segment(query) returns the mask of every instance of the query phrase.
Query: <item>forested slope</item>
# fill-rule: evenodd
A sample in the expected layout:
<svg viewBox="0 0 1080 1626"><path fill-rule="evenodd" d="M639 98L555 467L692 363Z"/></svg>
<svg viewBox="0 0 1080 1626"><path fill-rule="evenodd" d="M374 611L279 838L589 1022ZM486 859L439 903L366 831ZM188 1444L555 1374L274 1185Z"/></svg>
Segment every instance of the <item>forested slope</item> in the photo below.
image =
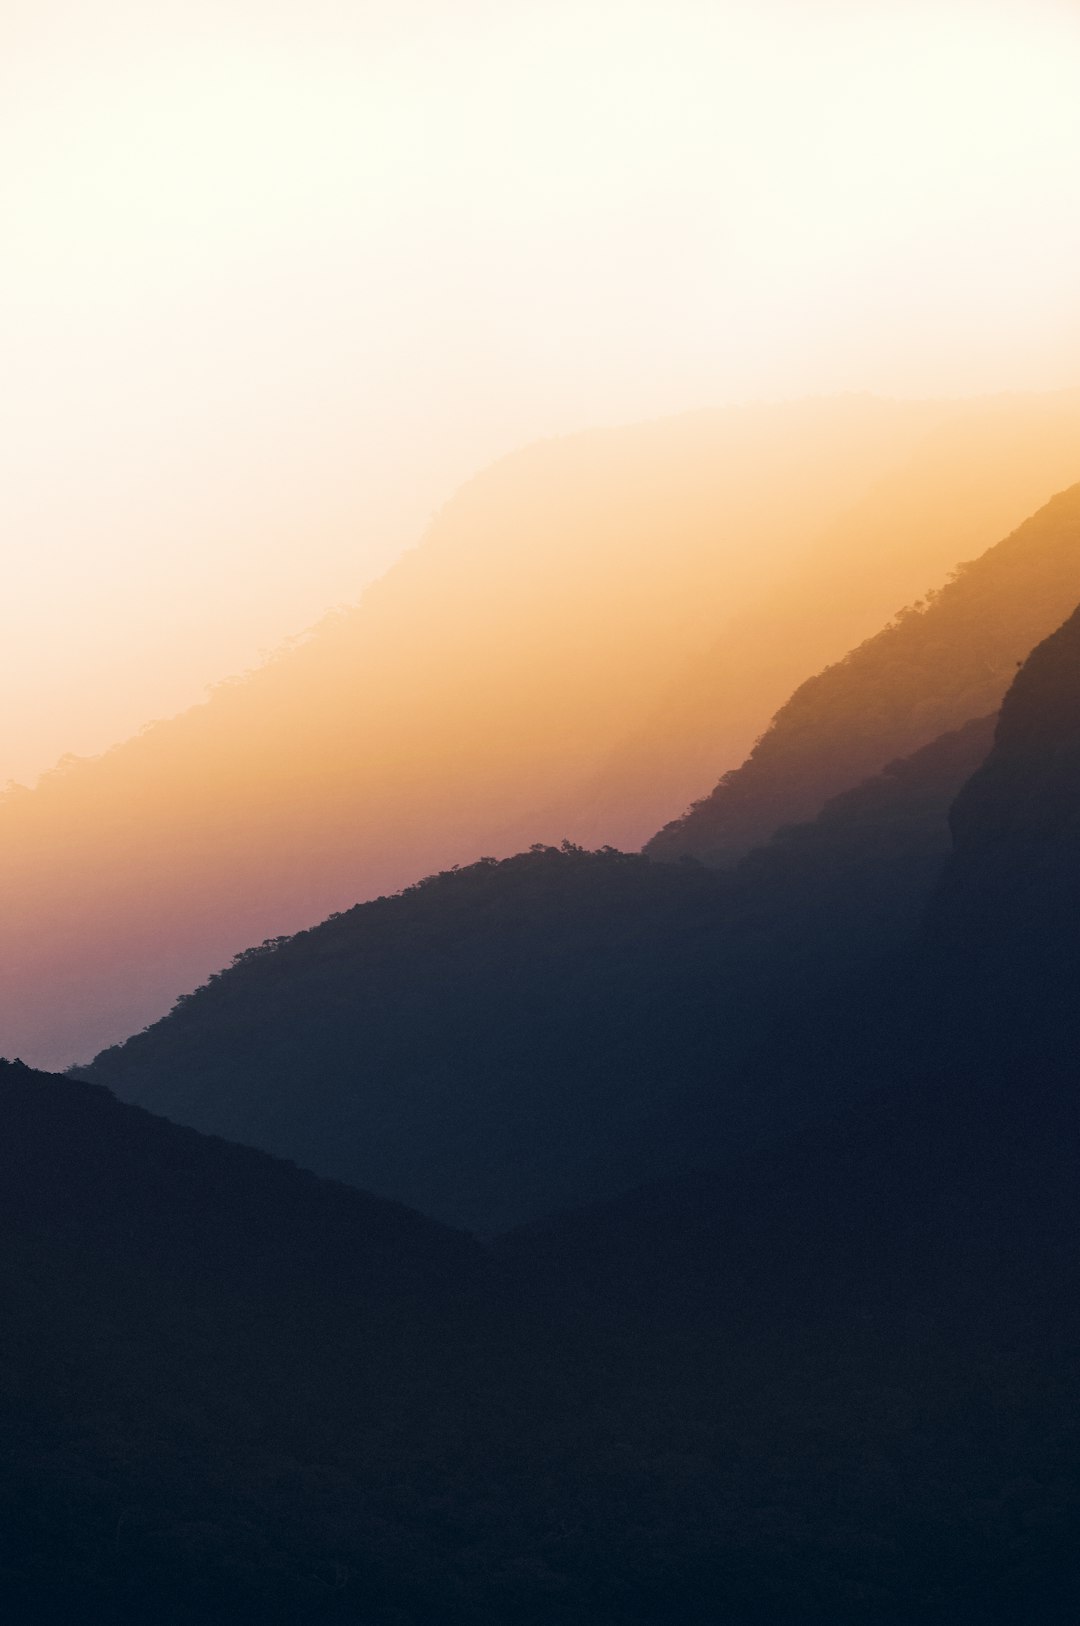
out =
<svg viewBox="0 0 1080 1626"><path fill-rule="evenodd" d="M502 857L540 841L633 847L739 761L794 684L880 626L884 618L1075 477L1080 395L1068 394L966 402L892 403L861 397L735 408L555 439L526 448L473 478L434 519L426 535L359 601L251 675L216 688L205 705L153 726L94 761L67 761L35 787L0 797L0 1045L42 1065L65 1066L138 1029L247 945L311 925L331 912L488 852ZM908 747L894 745L867 772Z"/></svg>
<svg viewBox="0 0 1080 1626"><path fill-rule="evenodd" d="M836 998L874 956L886 952L913 931L948 850L948 805L990 745L991 721L982 719L840 798L810 824L785 830L728 877L699 866L654 864L638 855L548 848L439 875L401 895L357 907L307 933L250 952L144 1033L99 1056L87 1075L168 1116L246 1141L482 1231L621 1189L713 1154L817 1108L811 1096L778 1083L767 1057L775 1029Z"/></svg>
<svg viewBox="0 0 1080 1626"><path fill-rule="evenodd" d="M1020 661L1071 612L1080 596L1080 485L1055 497L1015 532L959 571L942 589L900 615L892 624L794 691L741 767L726 775L709 795L652 839L645 850L659 859L691 854L713 864L729 863L781 825L813 815L827 798L949 730L997 709Z"/></svg>

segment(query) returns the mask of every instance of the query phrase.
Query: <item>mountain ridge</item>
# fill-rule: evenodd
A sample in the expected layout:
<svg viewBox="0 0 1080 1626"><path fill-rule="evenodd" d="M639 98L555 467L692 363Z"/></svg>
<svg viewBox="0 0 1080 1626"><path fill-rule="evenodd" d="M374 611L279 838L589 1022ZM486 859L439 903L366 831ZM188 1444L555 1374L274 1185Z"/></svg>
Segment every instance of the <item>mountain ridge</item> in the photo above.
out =
<svg viewBox="0 0 1080 1626"><path fill-rule="evenodd" d="M908 754L944 731L997 708L1020 660L1069 613L1080 595L1080 488L1080 484L1060 493L1009 536L978 558L960 567L942 588L901 613L883 630L801 685L774 718L743 765L725 776L708 796L646 843L646 852L663 859L688 854L718 864L731 862L781 824L812 815L826 798L880 768L889 757Z"/></svg>
<svg viewBox="0 0 1080 1626"><path fill-rule="evenodd" d="M247 944L307 927L331 912L485 852L505 856L540 839L635 845L683 800L682 784L703 789L768 719L773 689L805 674L814 636L813 583L817 579L839 649L878 623L882 611L867 560L889 536L889 607L951 564L986 520L1025 512L1053 486L1080 430L1080 395L979 403L883 403L857 398L725 411L543 443L470 482L411 552L349 612L244 681L219 687L208 702L99 758L45 777L38 787L0 800L0 886L8 903L0 931L0 1043L36 1061L63 1066L140 1027ZM660 728L678 747L661 749L647 716L748 602L765 597L752 634L741 635L721 708L682 698L688 729ZM815 536L910 453L923 520L897 522L892 487L817 556ZM628 779L601 794L596 775L644 727ZM963 420L949 441L957 456L914 451L941 418ZM769 611L770 594L798 556L807 557L800 592ZM775 636L788 666L765 671L759 651ZM970 478L981 445L984 480Z"/></svg>
<svg viewBox="0 0 1080 1626"><path fill-rule="evenodd" d="M729 874L608 851L546 848L433 876L398 895L358 906L296 937L255 947L176 1006L169 1016L79 1072L158 1112L268 1149L483 1232L595 1195L614 1194L688 1158L716 1153L796 1111L796 1100L774 1096L769 1075L770 1033L860 979L866 960L896 947L913 929L948 852L948 805L990 746L992 719L981 719L835 800L812 824L783 831Z"/></svg>
<svg viewBox="0 0 1080 1626"><path fill-rule="evenodd" d="M884 847L888 892L935 861L950 802L955 840L919 932L903 951L866 968L859 1002L844 994L776 1038L769 1064L791 1070L820 1101L815 1120L702 1168L521 1230L487 1247L401 1208L120 1104L107 1091L0 1063L0 1251L5 1273L6 1335L0 1370L0 1598L26 1626L52 1626L90 1612L124 1626L283 1626L295 1620L399 1626L623 1626L805 1623L809 1626L1012 1625L1019 1619L1070 1626L1080 1605L1079 1381L1080 1141L1076 1081L1080 779L1080 610L1028 656L1011 684L988 755L955 798L948 789L989 741L985 717L840 797L814 827L790 830L748 868L779 864L781 891L803 850L830 874L844 821L862 853ZM392 921L449 893L502 964L585 883L598 889L592 939L577 944L577 985L595 984L610 910L647 939L659 920L675 943L691 905L704 929L721 903L740 906L740 875L567 848L433 878L373 913ZM277 1005L313 940L332 959L352 925L343 917L295 945L264 945L212 986L253 989L272 971ZM510 909L505 875L546 882L524 917ZM833 1076L867 1072L874 1086L847 1103ZM625 1020L637 997L616 963L615 991ZM459 968L453 943L437 975ZM440 1047L459 1037L437 1022Z"/></svg>

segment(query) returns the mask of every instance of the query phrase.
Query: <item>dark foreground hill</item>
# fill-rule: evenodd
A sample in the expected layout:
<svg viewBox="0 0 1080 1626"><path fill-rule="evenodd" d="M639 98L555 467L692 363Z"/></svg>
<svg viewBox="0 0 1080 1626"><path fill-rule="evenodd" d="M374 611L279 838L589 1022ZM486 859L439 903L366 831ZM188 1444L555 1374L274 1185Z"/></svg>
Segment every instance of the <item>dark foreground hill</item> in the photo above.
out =
<svg viewBox="0 0 1080 1626"><path fill-rule="evenodd" d="M997 709L1020 661L1070 613L1080 597L1080 485L1056 497L1008 538L960 569L946 586L901 614L890 626L796 689L741 767L725 775L711 794L657 834L645 848L654 857L668 859L691 854L711 864L726 865L766 839L778 826L815 815L826 799L880 769L889 759L911 753L938 735Z"/></svg>
<svg viewBox="0 0 1080 1626"><path fill-rule="evenodd" d="M830 1477L832 1505L850 1532L826 1561L814 1538L816 1577L834 1564L838 1596L859 1597L867 1619L1066 1622L1080 1613L1080 1084L1080 1022L1075 995L1080 962L1080 612L1033 653L1006 698L991 755L958 797L952 820L956 844L914 948L865 979L863 1012L833 1022L816 1052L785 1058L806 1080L853 1071L874 1077L876 1089L840 1113L724 1169L665 1182L610 1204L518 1232L503 1245L515 1260L587 1295L597 1314L635 1340L643 1367L672 1349L685 1372L722 1371L733 1324L753 1334L777 1434L786 1437L793 1483L807 1472L806 1442L814 1436ZM823 1594L808 1586L802 1600L810 1618Z"/></svg>
<svg viewBox="0 0 1080 1626"><path fill-rule="evenodd" d="M505 1244L497 1261L440 1228L248 1153L163 1124L77 1085L9 1069L0 1074L5 1302L0 1606L19 1623L347 1623L353 1626L706 1626L862 1626L862 1622L1066 1626L1077 1603L1076 1172L1073 1140L1037 1096L1033 1118L937 1090L855 1115L760 1158L684 1185Z"/></svg>
<svg viewBox="0 0 1080 1626"><path fill-rule="evenodd" d="M309 1618L420 1619L427 1599L437 1620L449 1594L437 1504L471 1477L469 1442L490 1402L490 1368L480 1356L495 1299L491 1268L469 1240L397 1207L321 1181L255 1152L199 1136L116 1102L106 1091L0 1063L0 1239L4 1300L0 1392L0 1597L12 1622L291 1621ZM352 1600L352 1616L328 1606L339 1590ZM482 1491L473 1477L459 1516Z"/></svg>
<svg viewBox="0 0 1080 1626"><path fill-rule="evenodd" d="M681 1556L668 1597L731 1599L735 1620L942 1622L1070 1622L1080 1607L1080 1296L1080 1151L1075 1076L959 1076L951 1069L886 1090L770 1151L706 1175L685 1177L507 1240L513 1263L589 1303L611 1370L636 1362L643 1394L654 1371L679 1399L667 1472L675 1486ZM772 1558L769 1574L718 1552L719 1531Z"/></svg>
<svg viewBox="0 0 1080 1626"><path fill-rule="evenodd" d="M948 849L948 805L990 746L991 719L944 738L829 805L815 822L782 832L729 878L695 865L671 866L616 852L544 849L442 875L393 898L363 905L291 940L254 950L144 1033L99 1057L87 1075L171 1118L255 1144L456 1222L488 1231L571 1204L615 1194L816 1109L801 1089L778 1086L770 1055L773 1031L841 994L868 962L913 932Z"/></svg>
<svg viewBox="0 0 1080 1626"><path fill-rule="evenodd" d="M119 1105L102 1089L0 1068L0 1263L3 1285L0 1601L18 1622L341 1623L370 1626L925 1626L1072 1626L1080 1609L1080 1142L1073 989L1080 956L1080 915L1071 907L1080 801L1080 616L1033 654L1013 685L990 758L956 804L956 845L915 945L863 980L858 1011L833 1000L814 1048L794 1033L773 1057L808 1092L863 1074L861 1100L757 1151L508 1237L493 1251L398 1208ZM655 871L643 861L569 853L512 873L590 877L594 889L630 873L641 909ZM956 740L895 778L918 830L916 784L943 783ZM658 867L669 879L688 874L693 909L721 895L723 877ZM495 886L485 918L508 958L513 948ZM250 965L289 965L270 952Z"/></svg>

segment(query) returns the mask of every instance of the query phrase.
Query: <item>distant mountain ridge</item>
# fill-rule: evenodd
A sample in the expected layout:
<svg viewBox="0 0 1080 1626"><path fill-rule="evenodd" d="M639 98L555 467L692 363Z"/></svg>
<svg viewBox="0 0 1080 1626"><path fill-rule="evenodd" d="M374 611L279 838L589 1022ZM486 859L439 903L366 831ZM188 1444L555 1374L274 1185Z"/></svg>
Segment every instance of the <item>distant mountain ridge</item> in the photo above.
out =
<svg viewBox="0 0 1080 1626"><path fill-rule="evenodd" d="M1080 486L1054 500L1016 533L956 577L923 613L913 612L798 692L760 749L775 815L840 779L843 791L807 823L784 828L726 872L615 852L544 848L438 875L398 896L359 906L303 934L251 950L146 1031L99 1055L86 1074L146 1106L205 1130L241 1139L484 1233L595 1197L604 1197L795 1124L824 1104L791 1081L775 1036L836 1024L868 966L912 937L948 854L947 809L990 747L993 719L979 710L1003 692L1047 620L1080 600ZM957 720L962 724L848 789L846 781L895 742Z"/></svg>
<svg viewBox="0 0 1080 1626"><path fill-rule="evenodd" d="M1072 475L1071 447L1080 439L1080 394L953 403L888 403L860 397L733 409L554 440L512 456L470 482L435 520L427 536L349 611L247 679L220 687L208 702L89 762L68 763L33 790L0 798L0 1045L49 1066L83 1059L148 1022L246 945L293 931L438 868L557 840L634 845L741 756L786 691L831 652L840 653L980 540L993 538ZM694 679L695 657L707 661L709 684Z"/></svg>
<svg viewBox="0 0 1080 1626"><path fill-rule="evenodd" d="M812 816L828 797L880 769L889 758L912 752L942 733L997 708L1021 660L1071 612L1080 596L1080 484L1058 495L1009 537L958 571L946 585L832 666L805 682L783 706L744 764L724 777L711 794L652 838L645 851L664 860L690 854L712 864L728 864L781 825Z"/></svg>
<svg viewBox="0 0 1080 1626"><path fill-rule="evenodd" d="M862 975L867 962L913 933L948 851L948 805L990 746L993 719L981 719L834 801L812 824L785 830L730 875L618 853L543 849L433 877L402 895L359 906L293 939L253 949L144 1033L101 1055L84 1074L169 1117L252 1143L483 1232L619 1190L730 1148L814 1107L775 1091L769 1073L773 1029Z"/></svg>
<svg viewBox="0 0 1080 1626"><path fill-rule="evenodd" d="M943 583L948 572L1018 526L1052 495L1074 483L1080 468L1080 394L1028 402L1001 398L931 428L915 450L819 532L766 594L731 615L711 647L691 653L684 672L617 747L555 826L588 846L605 841L638 848L677 809L704 795L724 772L739 767L774 713L804 680L892 620L901 608ZM752 715L745 705L748 691L758 704Z"/></svg>

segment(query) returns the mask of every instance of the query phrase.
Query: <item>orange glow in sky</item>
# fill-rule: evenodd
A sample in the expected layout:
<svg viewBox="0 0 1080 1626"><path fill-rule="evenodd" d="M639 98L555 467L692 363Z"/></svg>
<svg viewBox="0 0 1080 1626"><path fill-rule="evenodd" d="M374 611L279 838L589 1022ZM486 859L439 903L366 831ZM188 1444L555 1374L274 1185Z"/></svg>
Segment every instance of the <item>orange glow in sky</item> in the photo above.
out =
<svg viewBox="0 0 1080 1626"><path fill-rule="evenodd" d="M739 400L868 389L901 397L1054 388L1080 382L1080 9L1050 0L572 0L358 3L354 0L6 0L0 25L0 531L5 589L0 606L0 774L28 781L65 751L94 752L181 706L360 588L411 540L458 482L497 455L535 437Z"/></svg>

